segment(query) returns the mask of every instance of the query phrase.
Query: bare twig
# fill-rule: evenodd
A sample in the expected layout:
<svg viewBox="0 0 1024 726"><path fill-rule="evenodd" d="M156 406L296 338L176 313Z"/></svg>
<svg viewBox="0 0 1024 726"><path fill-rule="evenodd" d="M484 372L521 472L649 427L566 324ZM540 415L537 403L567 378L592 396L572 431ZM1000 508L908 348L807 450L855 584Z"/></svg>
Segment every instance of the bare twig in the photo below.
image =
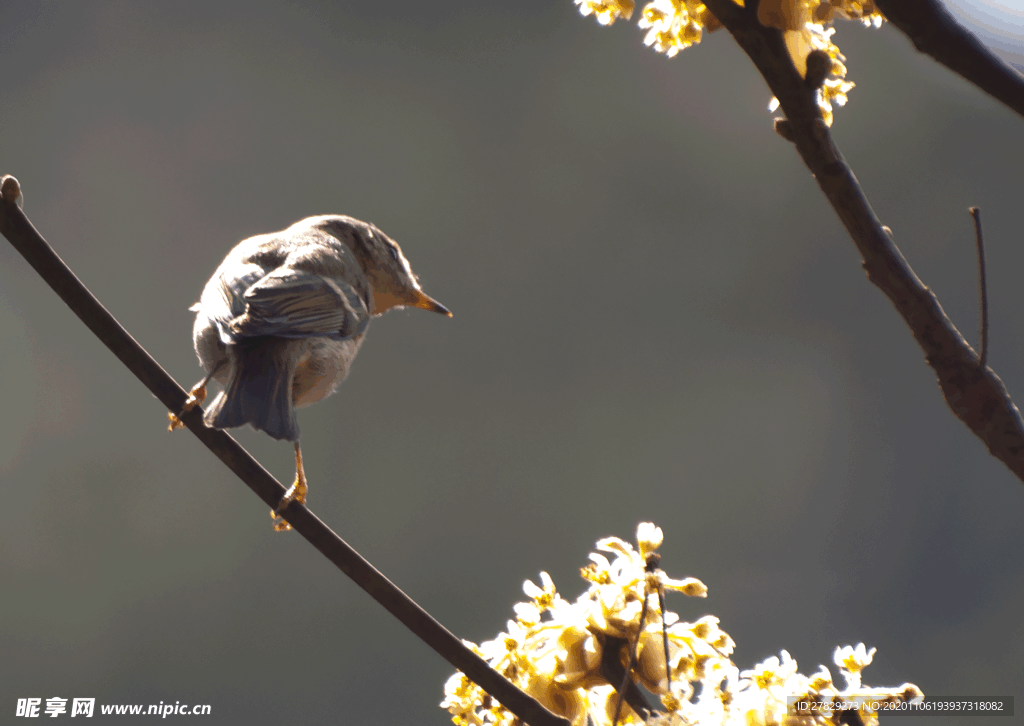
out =
<svg viewBox="0 0 1024 726"><path fill-rule="evenodd" d="M969 211L974 221L976 234L976 244L979 267L979 294L980 298L979 311L979 366L984 369L987 364L988 342L988 309L987 290L986 267L980 211L978 207L971 207Z"/></svg>
<svg viewBox="0 0 1024 726"><path fill-rule="evenodd" d="M975 36L960 25L938 0L876 0L876 5L890 22L904 33L919 51L927 54L1024 117L1024 76L1006 64L983 45Z"/></svg>
<svg viewBox="0 0 1024 726"><path fill-rule="evenodd" d="M1000 378L989 368L979 367L979 358L943 311L936 297L914 273L871 208L850 167L846 164L819 112L813 96L791 62L780 31L759 24L754 10L738 6L731 0L705 0L708 7L725 26L757 67L786 114L788 134L861 254L869 280L886 294L911 330L934 372L949 407L1020 480L1024 481L1024 423Z"/></svg>
<svg viewBox="0 0 1024 726"><path fill-rule="evenodd" d="M662 623L663 648L665 663L666 687L667 693L672 694L672 681L671 666L669 644L667 633L667 625L665 617L666 610L665 605L665 587L659 583L658 594Z"/></svg>
<svg viewBox="0 0 1024 726"><path fill-rule="evenodd" d="M296 531L430 647L525 722L537 726L569 726L567 720L554 715L534 699L521 691L494 670L378 571L303 505L294 502L288 510L288 521ZM4 177L0 202L0 231L81 320L161 402L169 411L181 411L188 395L127 332L99 302L50 247L15 203L16 196L6 194L14 177ZM220 459L272 509L279 504L286 489L227 433L204 426L201 408L196 407L180 418L196 437Z"/></svg>
<svg viewBox="0 0 1024 726"><path fill-rule="evenodd" d="M637 714L646 719L654 710L642 691L632 679L625 678L626 670L620 659L622 648L631 646L627 638L607 637L602 650L600 672L602 678L609 684L621 683L625 682L625 689L621 691L623 699Z"/></svg>
<svg viewBox="0 0 1024 726"><path fill-rule="evenodd" d="M620 685L617 689L617 697L612 726L618 726L618 720L621 713L621 709L626 688L636 662L639 641L643 631L649 600L649 593L645 592L636 639L630 645L629 658L628 663L624 671Z"/></svg>

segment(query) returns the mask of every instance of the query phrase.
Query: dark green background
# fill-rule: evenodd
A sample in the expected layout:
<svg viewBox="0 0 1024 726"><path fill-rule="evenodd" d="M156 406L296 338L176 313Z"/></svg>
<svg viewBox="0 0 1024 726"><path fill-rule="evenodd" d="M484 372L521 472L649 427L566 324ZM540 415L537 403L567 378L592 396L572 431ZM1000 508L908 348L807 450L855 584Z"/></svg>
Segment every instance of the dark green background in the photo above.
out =
<svg viewBox="0 0 1024 726"><path fill-rule="evenodd" d="M793 149L773 132L764 82L724 31L670 61L645 47L634 24L602 28L565 1L516 3L8 2L0 11L0 171L20 178L32 222L123 325L187 388L201 375L191 348L192 302L233 243L316 213L346 213L375 223L401 243L427 291L455 312L452 320L410 309L375 320L348 383L330 400L300 413L313 510L457 635L480 642L502 630L525 580L546 569L568 599L583 590L577 571L600 536L633 538L638 521L652 520L666 529L663 566L672 576L698 576L711 588L707 601L670 600L685 618L715 613L739 645L733 660L744 669L786 647L809 674L839 645L863 641L880 649L864 680L877 686L913 682L934 696L1024 695L1024 487L949 413L919 349L887 300L865 280L857 253ZM17 697L96 697L99 703L209 703L211 724L448 723L438 704L451 669L294 534L274 534L264 505L187 433L166 434L165 412L5 243L0 245L0 722L10 722ZM1022 186L1024 121L913 49L894 28L841 23L836 36L857 87L836 117L836 140L905 255L969 340L976 340L976 266L969 205L982 207L989 255L991 363L1018 401L1024 401ZM283 482L292 478L291 447L245 429L237 437Z"/></svg>

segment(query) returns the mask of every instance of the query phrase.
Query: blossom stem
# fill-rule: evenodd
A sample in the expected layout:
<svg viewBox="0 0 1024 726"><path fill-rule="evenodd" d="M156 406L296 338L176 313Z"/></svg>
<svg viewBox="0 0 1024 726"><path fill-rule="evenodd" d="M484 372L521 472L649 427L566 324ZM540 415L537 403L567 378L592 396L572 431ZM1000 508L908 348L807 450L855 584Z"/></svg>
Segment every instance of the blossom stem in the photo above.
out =
<svg viewBox="0 0 1024 726"><path fill-rule="evenodd" d="M672 691L671 671L669 659L669 646L667 634L667 624L665 618L666 608L665 610L664 588L659 586L658 591L659 605L662 617L662 629L665 664L666 685L668 694L671 695Z"/></svg>
<svg viewBox="0 0 1024 726"><path fill-rule="evenodd" d="M615 713L613 719L612 726L617 726L623 701L623 696L629 679L635 664L640 637L642 633L647 612L649 596L645 588L645 593L639 623L637 634L630 650L630 657L620 686L617 690L617 697Z"/></svg>

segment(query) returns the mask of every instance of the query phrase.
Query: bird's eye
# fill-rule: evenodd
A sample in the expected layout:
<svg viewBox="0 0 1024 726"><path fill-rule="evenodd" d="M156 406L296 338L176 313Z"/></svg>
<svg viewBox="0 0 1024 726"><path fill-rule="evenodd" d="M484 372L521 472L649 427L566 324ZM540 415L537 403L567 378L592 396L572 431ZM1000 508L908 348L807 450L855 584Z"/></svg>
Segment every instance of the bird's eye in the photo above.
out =
<svg viewBox="0 0 1024 726"><path fill-rule="evenodd" d="M388 248L391 256L395 262L398 262L399 256L397 249L394 247L389 245Z"/></svg>

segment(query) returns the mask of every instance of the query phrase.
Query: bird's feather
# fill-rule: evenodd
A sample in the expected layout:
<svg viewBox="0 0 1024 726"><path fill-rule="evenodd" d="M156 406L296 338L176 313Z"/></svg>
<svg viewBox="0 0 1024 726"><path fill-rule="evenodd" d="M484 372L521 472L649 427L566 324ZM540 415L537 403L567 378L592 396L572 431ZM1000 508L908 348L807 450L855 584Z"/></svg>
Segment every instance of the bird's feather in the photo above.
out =
<svg viewBox="0 0 1024 726"><path fill-rule="evenodd" d="M225 387L204 414L204 420L207 425L218 429L231 428L249 424L277 439L295 441L299 439L299 429L296 418L291 385L295 363L287 354L285 341L263 338L250 338L238 344L238 354L232 358L230 375Z"/></svg>
<svg viewBox="0 0 1024 726"><path fill-rule="evenodd" d="M246 305L245 314L229 323L230 335L234 339L268 335L287 338L303 338L317 336L325 336L337 339L347 339L363 333L367 327L370 317L364 302L351 285L337 278L330 278L286 268L280 268L268 274L245 291L243 298Z"/></svg>

